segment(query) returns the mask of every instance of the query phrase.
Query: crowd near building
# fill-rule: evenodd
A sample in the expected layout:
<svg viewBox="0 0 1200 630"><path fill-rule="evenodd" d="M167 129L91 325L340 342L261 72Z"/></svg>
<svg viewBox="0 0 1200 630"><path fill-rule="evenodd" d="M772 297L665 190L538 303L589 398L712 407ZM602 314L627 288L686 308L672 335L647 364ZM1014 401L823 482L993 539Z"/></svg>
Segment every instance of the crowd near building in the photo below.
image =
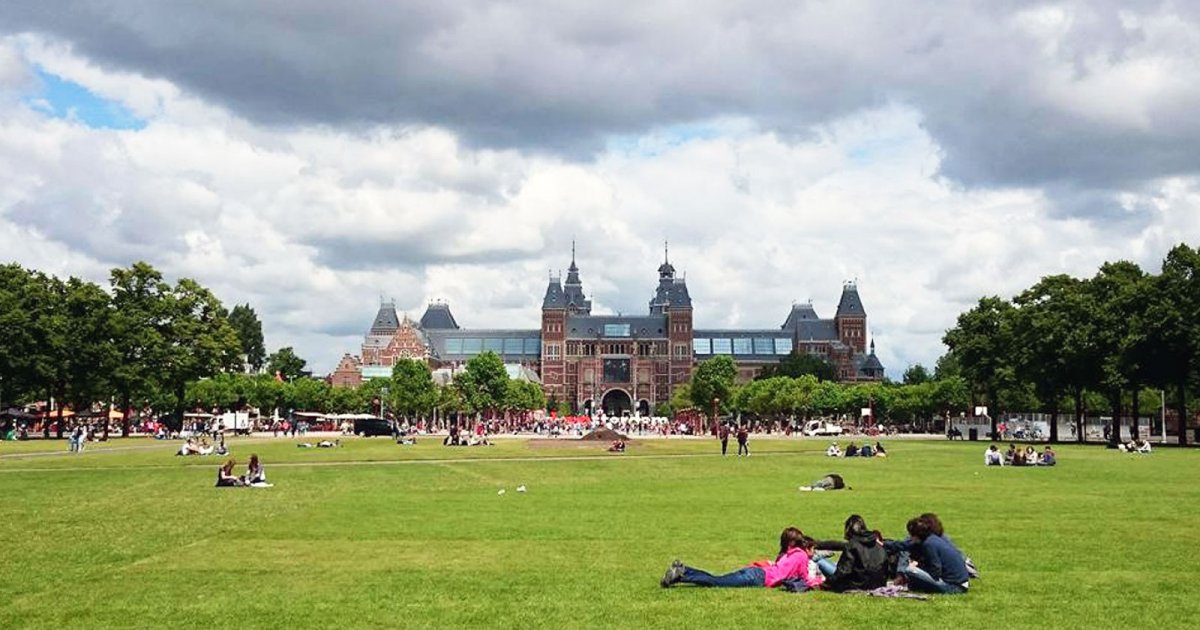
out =
<svg viewBox="0 0 1200 630"><path fill-rule="evenodd" d="M867 315L854 282L845 283L833 318L820 318L811 303L794 304L780 327L769 329L697 329L688 286L666 257L659 267L657 283L644 315L593 315L592 302L585 295L573 248L566 278L551 273L542 301L539 329L477 329L461 327L446 302L431 302L418 322L398 313L394 302L383 302L365 337L359 355L346 354L330 377L335 386L354 386L370 378L390 375L394 363L404 358L424 360L444 383L471 358L489 350L502 358L512 377L540 382L548 401L564 402L580 414L603 410L610 415L649 415L658 404L669 400L676 388L689 382L696 364L717 355L731 356L737 366L739 380L749 381L763 369L794 353L809 353L829 361L842 382L879 381L885 373L868 338Z"/></svg>

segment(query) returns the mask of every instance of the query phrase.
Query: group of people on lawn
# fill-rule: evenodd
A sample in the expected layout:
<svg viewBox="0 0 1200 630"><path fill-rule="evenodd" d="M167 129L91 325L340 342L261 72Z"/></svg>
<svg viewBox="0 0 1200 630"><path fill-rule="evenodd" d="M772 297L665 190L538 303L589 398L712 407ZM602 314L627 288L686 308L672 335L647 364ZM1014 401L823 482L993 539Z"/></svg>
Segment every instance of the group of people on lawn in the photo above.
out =
<svg viewBox="0 0 1200 630"><path fill-rule="evenodd" d="M266 480L264 467L256 454L251 454L246 473L241 476L237 476L233 473L237 462L232 458L228 459L219 469L216 483L216 487L268 487L272 486Z"/></svg>
<svg viewBox="0 0 1200 630"><path fill-rule="evenodd" d="M830 457L887 457L887 452L881 442L877 441L873 447L869 444L865 444L860 447L852 440L843 454L838 443L833 441L827 449L826 455Z"/></svg>
<svg viewBox="0 0 1200 630"><path fill-rule="evenodd" d="M795 527L788 527L781 532L779 553L774 560L761 560L724 575L715 575L674 560L659 583L664 589L679 584L715 587L783 587L791 591L825 590L834 592L869 591L887 586L901 586L916 592L940 594L962 594L968 591L970 579L977 576L972 563L946 536L940 519L934 513L926 513L907 521L907 539L887 540L876 530L870 530L860 515L852 515L845 520L843 540L817 541ZM840 553L836 563L830 559L830 552Z"/></svg>
<svg viewBox="0 0 1200 630"><path fill-rule="evenodd" d="M1040 455L1031 444L1024 449L1017 448L1015 444L1010 443L1009 449L1002 454L994 443L985 452L985 466L1055 466L1057 462L1056 453L1048 444Z"/></svg>

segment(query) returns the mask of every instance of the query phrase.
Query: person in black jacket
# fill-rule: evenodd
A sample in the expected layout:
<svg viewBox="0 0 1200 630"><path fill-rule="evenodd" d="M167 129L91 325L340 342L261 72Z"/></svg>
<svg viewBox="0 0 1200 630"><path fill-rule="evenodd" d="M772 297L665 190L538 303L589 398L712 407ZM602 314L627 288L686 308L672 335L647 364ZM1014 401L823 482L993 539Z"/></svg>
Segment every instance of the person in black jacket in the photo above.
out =
<svg viewBox="0 0 1200 630"><path fill-rule="evenodd" d="M846 519L844 529L844 541L823 541L816 543L815 548L821 550L842 552L835 567L827 558L819 560L818 565L827 578L821 589L837 592L852 590L869 590L885 586L887 579L887 553L881 545L878 532L870 531L861 515L854 514Z"/></svg>

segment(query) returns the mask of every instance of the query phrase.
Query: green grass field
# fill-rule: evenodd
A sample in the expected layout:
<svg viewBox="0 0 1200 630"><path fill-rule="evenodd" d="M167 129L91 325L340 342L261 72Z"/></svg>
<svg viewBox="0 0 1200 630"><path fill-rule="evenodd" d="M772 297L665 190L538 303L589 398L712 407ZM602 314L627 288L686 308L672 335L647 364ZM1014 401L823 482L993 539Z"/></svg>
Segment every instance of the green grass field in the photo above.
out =
<svg viewBox="0 0 1200 630"><path fill-rule="evenodd" d="M601 444L547 446L509 439L492 448L447 449L431 441L405 448L381 439L348 441L338 450L297 450L292 440L232 440L240 471L250 451L263 457L274 489L215 489L216 458L174 458L176 443L121 439L79 456L35 453L40 449L66 450L63 442L0 443L0 524L0 628L127 627L263 628L454 627L818 627L822 628L1195 627L1200 621L1195 521L1200 512L1200 452L1169 449L1138 457L1094 447L1062 447L1056 469L982 468L982 443L892 441L888 459L834 461L823 457L824 441L754 440L752 458L720 458L714 441L650 441L637 443L624 455L605 455ZM973 557L983 574L967 595L922 602L819 593L794 594L756 589L660 589L657 581L673 557L709 570L729 570L774 553L780 529L792 524L819 538L836 538L846 515L857 512L887 535L900 537L906 519L926 510L940 513L950 536ZM847 492L799 493L795 487L836 470L855 488Z"/></svg>

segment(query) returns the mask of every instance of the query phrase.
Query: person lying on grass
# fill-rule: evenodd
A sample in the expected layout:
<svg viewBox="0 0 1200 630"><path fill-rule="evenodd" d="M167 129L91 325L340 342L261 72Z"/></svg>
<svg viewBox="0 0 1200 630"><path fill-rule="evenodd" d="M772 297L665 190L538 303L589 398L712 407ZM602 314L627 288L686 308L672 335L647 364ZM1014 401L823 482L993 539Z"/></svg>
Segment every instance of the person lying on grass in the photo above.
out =
<svg viewBox="0 0 1200 630"><path fill-rule="evenodd" d="M888 572L888 555L881 543L879 532L869 530L864 520L860 515L854 514L847 518L844 525L844 541L821 541L815 543L814 548L818 550L841 552L836 565L827 558L817 558L816 564L826 579L821 589L836 592L843 592L849 590L872 590L886 585Z"/></svg>
<svg viewBox="0 0 1200 630"><path fill-rule="evenodd" d="M845 484L844 480L840 475L831 473L807 486L800 486L798 489L805 492L812 491L827 491L843 489L850 489Z"/></svg>
<svg viewBox="0 0 1200 630"><path fill-rule="evenodd" d="M809 590L817 587L825 580L819 573L813 575L809 570L809 563L814 541L797 528L789 527L780 534L780 553L774 561L757 561L748 566L723 575L716 575L684 565L681 561L675 560L668 569L660 582L662 588L668 588L676 584L683 583L709 587L775 587L786 581L801 580Z"/></svg>
<svg viewBox="0 0 1200 630"><path fill-rule="evenodd" d="M965 557L949 540L935 532L942 530L935 516L936 525L931 524L931 519L920 517L910 519L906 526L910 538L904 541L884 540L885 549L899 553L896 572L899 577L903 577L910 590L938 594L962 594L968 592L970 575ZM912 561L910 553L914 551L920 552L920 562Z"/></svg>

